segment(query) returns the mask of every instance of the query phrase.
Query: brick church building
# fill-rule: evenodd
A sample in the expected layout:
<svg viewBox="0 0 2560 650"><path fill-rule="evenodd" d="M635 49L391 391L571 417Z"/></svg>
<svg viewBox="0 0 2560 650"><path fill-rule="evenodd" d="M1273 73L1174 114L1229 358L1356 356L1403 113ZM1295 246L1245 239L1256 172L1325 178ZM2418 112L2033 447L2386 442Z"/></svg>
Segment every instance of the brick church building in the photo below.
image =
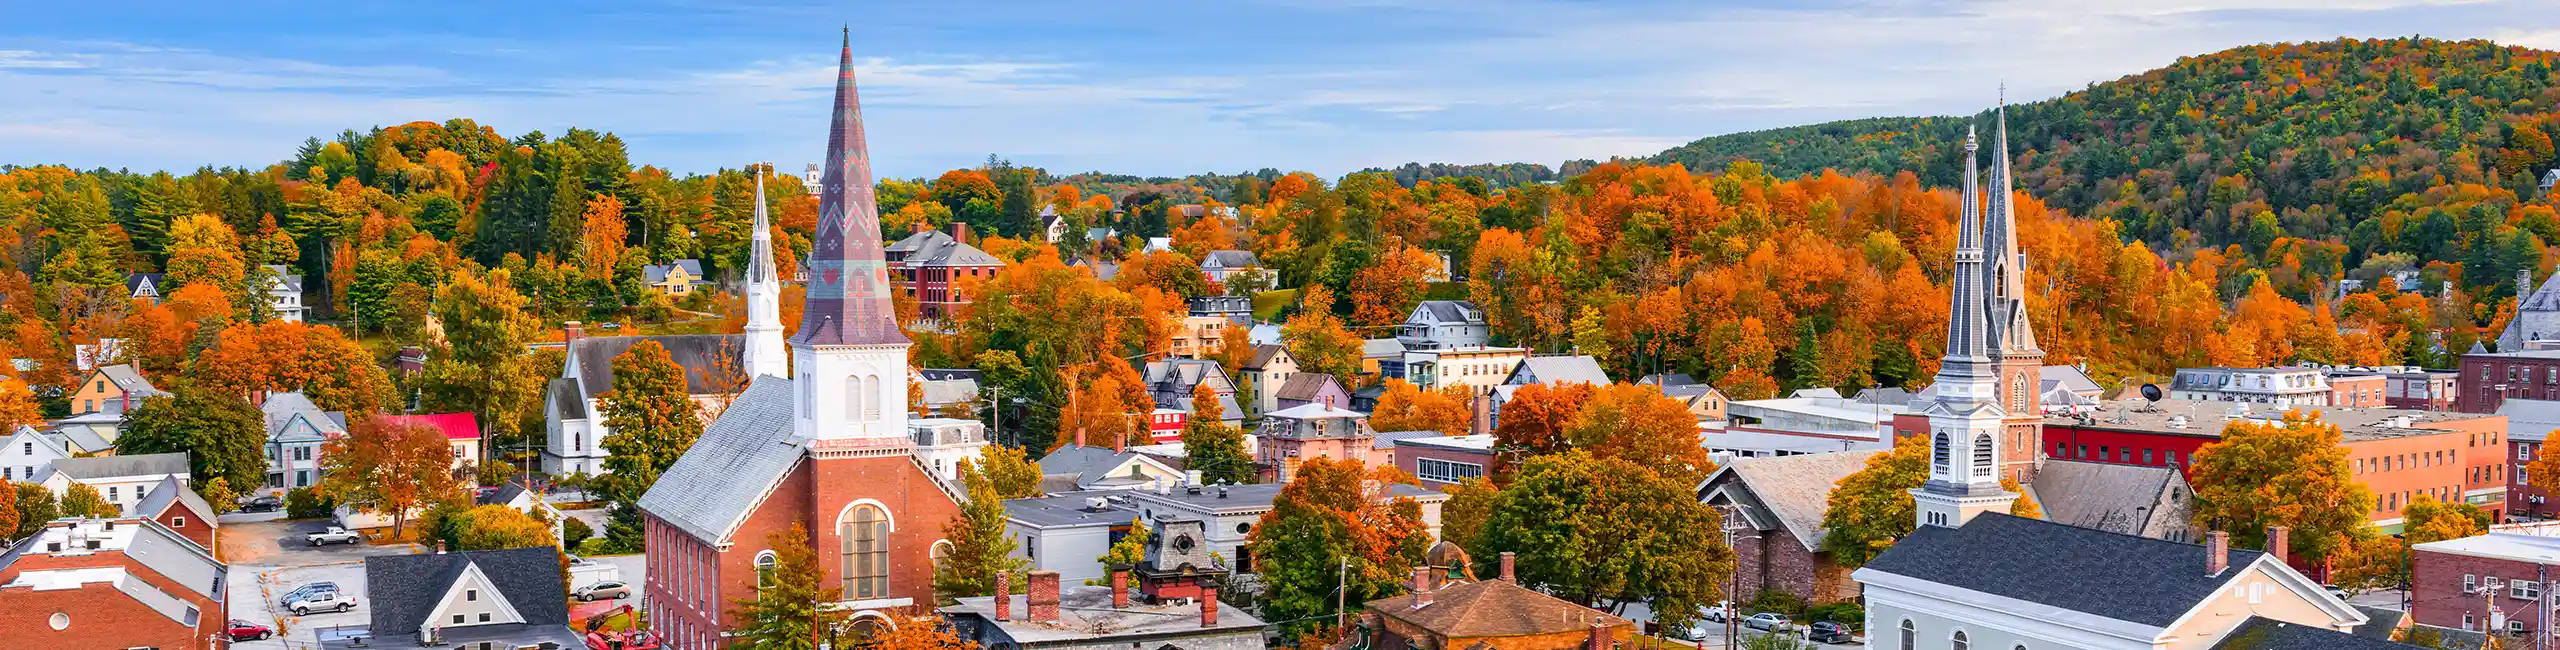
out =
<svg viewBox="0 0 2560 650"><path fill-rule="evenodd" d="M736 600L753 597L761 569L775 562L768 534L805 523L837 607L853 612L857 628L887 624L883 611L933 604L932 559L943 523L958 513L958 497L923 465L908 426L908 341L895 320L848 40L842 55L815 236L808 263L804 320L788 342L786 365L776 296L779 290L765 215L759 209L748 275L749 319L743 365L755 379L640 501L646 531L647 616L673 650L726 648L722 630L741 626Z"/></svg>

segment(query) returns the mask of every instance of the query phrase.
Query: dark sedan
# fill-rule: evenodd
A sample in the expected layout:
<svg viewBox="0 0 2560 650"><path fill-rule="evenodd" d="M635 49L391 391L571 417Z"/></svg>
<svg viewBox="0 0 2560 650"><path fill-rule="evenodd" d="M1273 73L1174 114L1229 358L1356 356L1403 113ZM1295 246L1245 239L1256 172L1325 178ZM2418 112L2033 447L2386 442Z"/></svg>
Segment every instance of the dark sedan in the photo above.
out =
<svg viewBox="0 0 2560 650"><path fill-rule="evenodd" d="M262 496L245 501L240 505L239 510L243 512L270 512L282 508L282 502L279 498L272 496Z"/></svg>

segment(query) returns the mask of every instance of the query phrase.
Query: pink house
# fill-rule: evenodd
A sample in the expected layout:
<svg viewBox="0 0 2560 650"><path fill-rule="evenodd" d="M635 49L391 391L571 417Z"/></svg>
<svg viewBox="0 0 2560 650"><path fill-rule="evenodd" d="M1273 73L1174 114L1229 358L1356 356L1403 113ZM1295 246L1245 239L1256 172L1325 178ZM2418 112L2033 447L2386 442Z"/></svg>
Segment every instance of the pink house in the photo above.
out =
<svg viewBox="0 0 2560 650"><path fill-rule="evenodd" d="M466 465L476 466L482 459L481 443L482 437L474 413L463 412L438 414L382 416L385 424L403 424L420 425L436 429L446 437L452 449L454 467L460 468Z"/></svg>
<svg viewBox="0 0 2560 650"><path fill-rule="evenodd" d="M1387 458L1372 459L1377 432L1368 424L1368 415L1315 402L1267 413L1263 423L1256 431L1256 456L1266 480L1286 482L1294 476L1297 464L1307 459L1323 457L1354 460L1370 465L1387 464Z"/></svg>

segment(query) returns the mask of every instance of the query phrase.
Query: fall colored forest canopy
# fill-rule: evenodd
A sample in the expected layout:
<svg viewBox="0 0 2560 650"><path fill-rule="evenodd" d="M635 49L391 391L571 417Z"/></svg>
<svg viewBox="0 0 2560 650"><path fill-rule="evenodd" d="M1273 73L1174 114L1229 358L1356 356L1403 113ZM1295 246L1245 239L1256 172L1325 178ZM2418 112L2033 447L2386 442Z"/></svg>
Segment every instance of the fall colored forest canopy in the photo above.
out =
<svg viewBox="0 0 2560 650"><path fill-rule="evenodd" d="M1356 365L1357 339L1378 336L1424 299L1472 298L1490 313L1497 343L1594 355L1617 376L1687 371L1745 399L1811 386L1916 385L1933 374L1944 334L1946 269L1957 211L1954 137L1970 119L1874 120L1711 138L1649 160L1567 165L1409 165L1328 179L1276 170L1167 179L1086 173L1062 176L992 157L983 166L877 185L884 240L956 222L1009 267L962 290L978 302L941 323L921 323L903 302L921 366L978 368L1021 406L1027 444L1059 440L1058 431L1124 432L1152 401L1126 361L1167 349L1187 297L1254 293L1273 306L1301 363ZM634 162L616 135L582 129L506 136L464 118L343 132L269 166L162 173L0 166L0 352L34 362L15 376L56 414L79 345L123 337L125 356L156 376L185 374L214 386L314 390L363 408L471 409L507 433L539 419L537 378L558 365L520 352L569 319L669 332L736 331L743 319L735 297L716 290L678 301L646 286L642 265L697 258L719 280L745 263L758 175L746 169L682 176ZM2031 314L2053 362L2088 362L2101 381L2194 365L2443 363L2511 316L2515 270L2548 273L2544 244L2560 234L2560 217L2531 180L2556 161L2548 131L2560 126L2555 54L2479 43L2409 39L2256 46L2205 56L2009 111ZM765 174L765 200L786 269L807 249L817 204L798 177ZM420 379L330 378L310 364L387 359L403 344L434 347ZM263 294L280 276L301 275L315 329L274 328ZM1210 250L1250 250L1265 269L1212 282L1193 271ZM165 273L160 304L127 303L127 273ZM279 362L202 372L204 356ZM1090 273L1099 262L1119 265L1108 282ZM1171 250L1144 252L1150 237L1169 238Z"/></svg>

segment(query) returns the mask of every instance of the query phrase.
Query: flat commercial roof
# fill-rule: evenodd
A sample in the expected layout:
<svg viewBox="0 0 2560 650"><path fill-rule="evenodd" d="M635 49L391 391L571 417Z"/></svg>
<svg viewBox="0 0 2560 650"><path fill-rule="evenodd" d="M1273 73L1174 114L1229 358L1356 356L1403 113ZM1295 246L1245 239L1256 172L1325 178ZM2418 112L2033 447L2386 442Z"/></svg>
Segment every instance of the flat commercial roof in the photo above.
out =
<svg viewBox="0 0 2560 650"><path fill-rule="evenodd" d="M2087 418L2047 416L2046 425L2055 426L2219 438L2226 425L2236 419L2264 423L2280 422L2287 410L2264 404L2189 400L2163 400L2154 404L2136 400L2122 400L2103 404ZM2322 421L2339 427L2345 441L2377 440L2448 433L2440 424L2500 417L2495 415L2403 409L2338 407L2299 407L2295 408ZM2244 413L2237 410L2245 406L2251 409Z"/></svg>

